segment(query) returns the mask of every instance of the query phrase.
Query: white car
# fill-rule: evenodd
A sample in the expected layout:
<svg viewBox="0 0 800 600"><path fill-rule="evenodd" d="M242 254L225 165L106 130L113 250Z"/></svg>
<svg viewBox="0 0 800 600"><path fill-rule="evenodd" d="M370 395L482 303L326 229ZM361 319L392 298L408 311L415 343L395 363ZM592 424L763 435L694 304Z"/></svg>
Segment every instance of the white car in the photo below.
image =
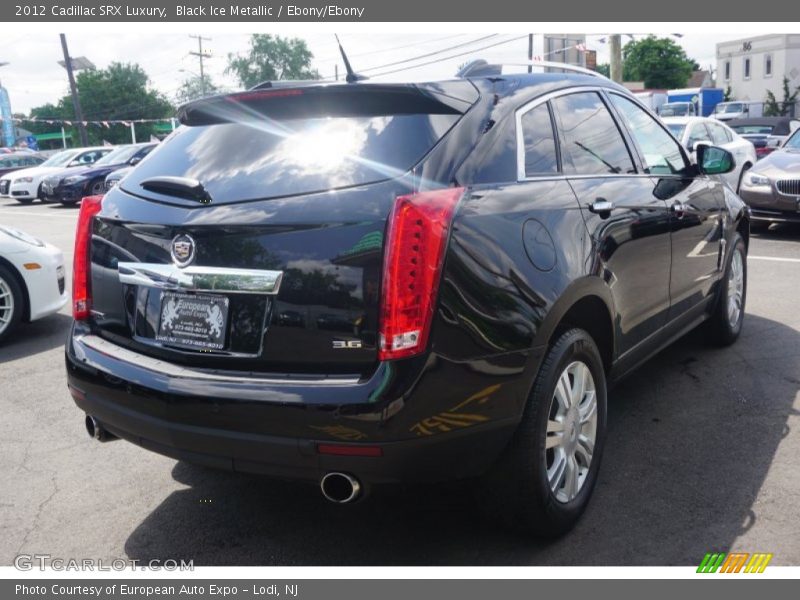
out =
<svg viewBox="0 0 800 600"><path fill-rule="evenodd" d="M735 161L735 168L730 172L721 176L730 186L734 190L738 193L744 173L754 165L757 159L755 147L751 142L740 136L725 124L715 119L703 117L666 117L662 119L672 133L689 152L694 160L696 147L701 144L712 145L724 148L733 154Z"/></svg>
<svg viewBox="0 0 800 600"><path fill-rule="evenodd" d="M40 187L43 180L47 175L72 168L89 166L115 148L110 146L93 147L64 150L52 156L42 164L35 167L12 172L0 178L0 195L11 197L22 203L27 204L42 196Z"/></svg>
<svg viewBox="0 0 800 600"><path fill-rule="evenodd" d="M11 227L0 225L0 344L9 337L20 322L34 321L58 312L67 302L65 275L63 254L59 249L36 238Z"/></svg>

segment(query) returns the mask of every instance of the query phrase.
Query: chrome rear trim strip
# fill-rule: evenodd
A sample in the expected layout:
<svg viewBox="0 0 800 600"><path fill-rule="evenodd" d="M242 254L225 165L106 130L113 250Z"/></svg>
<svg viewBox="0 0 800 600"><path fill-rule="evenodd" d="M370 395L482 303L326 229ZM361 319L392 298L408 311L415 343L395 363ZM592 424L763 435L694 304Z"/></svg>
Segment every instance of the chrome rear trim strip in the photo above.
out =
<svg viewBox="0 0 800 600"><path fill-rule="evenodd" d="M143 355L114 344L96 335L83 335L75 338L78 343L73 346L76 352L76 357L80 360L86 360L90 357L81 354L81 346L109 357L129 364L136 368L148 371L172 378L181 379L188 379L209 382L290 386L294 385L301 386L345 386L358 384L358 377L345 376L341 377L293 378L259 377L249 373L231 374L205 370L193 369Z"/></svg>
<svg viewBox="0 0 800 600"><path fill-rule="evenodd" d="M181 268L171 264L120 262L118 266L119 278L123 284L139 285L161 289L206 292L265 294L273 295L278 293L282 279L283 272L279 271L192 266Z"/></svg>

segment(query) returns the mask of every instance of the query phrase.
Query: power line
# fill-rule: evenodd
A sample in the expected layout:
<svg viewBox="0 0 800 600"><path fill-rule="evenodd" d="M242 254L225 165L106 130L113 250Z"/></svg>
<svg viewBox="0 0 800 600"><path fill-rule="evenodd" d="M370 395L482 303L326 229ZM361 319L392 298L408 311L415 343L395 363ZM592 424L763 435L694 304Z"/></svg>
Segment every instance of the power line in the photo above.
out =
<svg viewBox="0 0 800 600"><path fill-rule="evenodd" d="M495 37L499 34L490 34L492 35L485 36L472 40L451 46L446 47L438 50L402 60L362 69L358 69L359 73L367 72L416 61L432 56L457 49L466 46L480 42L493 37ZM325 79L332 79L332 76L322 78Z"/></svg>
<svg viewBox="0 0 800 600"><path fill-rule="evenodd" d="M374 77L378 77L434 64L455 58L469 55L477 52L513 42L518 40L527 39L527 34L499 42L453 55L415 65L413 65L375 74Z"/></svg>

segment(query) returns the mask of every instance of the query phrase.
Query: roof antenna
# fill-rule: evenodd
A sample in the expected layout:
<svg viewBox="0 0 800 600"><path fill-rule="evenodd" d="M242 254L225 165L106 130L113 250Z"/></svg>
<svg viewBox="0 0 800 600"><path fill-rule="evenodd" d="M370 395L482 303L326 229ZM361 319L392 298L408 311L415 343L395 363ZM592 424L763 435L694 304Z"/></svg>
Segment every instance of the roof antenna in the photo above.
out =
<svg viewBox="0 0 800 600"><path fill-rule="evenodd" d="M341 44L337 34L334 34L343 60L346 71L346 83L354 83L358 81L368 79L365 76L355 73Z"/></svg>

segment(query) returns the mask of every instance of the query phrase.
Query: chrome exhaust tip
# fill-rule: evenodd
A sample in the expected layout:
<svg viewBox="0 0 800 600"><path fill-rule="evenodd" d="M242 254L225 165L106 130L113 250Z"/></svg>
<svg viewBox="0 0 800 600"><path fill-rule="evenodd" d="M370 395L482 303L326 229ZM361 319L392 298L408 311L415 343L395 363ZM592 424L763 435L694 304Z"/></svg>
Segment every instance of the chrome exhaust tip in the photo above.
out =
<svg viewBox="0 0 800 600"><path fill-rule="evenodd" d="M103 427L93 416L87 415L85 419L85 428L90 437L100 442L106 442L118 439L117 437L106 430Z"/></svg>
<svg viewBox="0 0 800 600"><path fill-rule="evenodd" d="M332 472L327 474L320 480L320 487L324 497L331 502L338 504L345 504L355 501L360 495L362 491L362 487L359 481L354 477L346 473Z"/></svg>

